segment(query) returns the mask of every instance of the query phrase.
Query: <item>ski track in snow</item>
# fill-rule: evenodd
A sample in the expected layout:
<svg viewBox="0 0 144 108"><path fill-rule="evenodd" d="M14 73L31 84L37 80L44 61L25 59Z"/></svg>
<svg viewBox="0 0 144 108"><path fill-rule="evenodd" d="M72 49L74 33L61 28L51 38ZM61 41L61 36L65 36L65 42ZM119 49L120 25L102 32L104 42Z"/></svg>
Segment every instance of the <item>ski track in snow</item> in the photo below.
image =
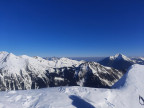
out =
<svg viewBox="0 0 144 108"><path fill-rule="evenodd" d="M80 108L80 107L87 108L134 108L144 108L144 104L143 106L144 100L143 101L144 93L144 85L143 87L144 81L143 79L144 75L144 66L140 65L133 65L129 72L128 71L126 80L120 79L120 81L125 81L123 86L116 89L100 89L96 88L78 87L60 87L48 88L36 90L28 90L10 91L0 92L0 108L77 108L75 107ZM114 85L117 86L121 86L119 85Z"/></svg>

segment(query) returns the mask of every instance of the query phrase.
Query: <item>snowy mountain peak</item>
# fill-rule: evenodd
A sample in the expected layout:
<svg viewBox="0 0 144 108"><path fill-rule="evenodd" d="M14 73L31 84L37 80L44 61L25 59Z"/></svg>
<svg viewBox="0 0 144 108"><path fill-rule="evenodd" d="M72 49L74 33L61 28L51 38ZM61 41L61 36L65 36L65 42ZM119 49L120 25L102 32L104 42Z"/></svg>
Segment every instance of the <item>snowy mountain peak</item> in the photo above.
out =
<svg viewBox="0 0 144 108"><path fill-rule="evenodd" d="M25 55L17 56L11 53L6 52L2 51L4 52L0 52L0 69L6 70L7 72L7 69L9 73L18 73L16 74L20 73L21 70L25 70L25 72L27 67L33 68L33 66L35 70L39 70L40 71L44 69L45 70L49 68L57 68L66 67L77 66L82 63L82 62L74 60L73 60L66 58L62 58L55 60L46 60L40 57L36 56L37 57L32 57Z"/></svg>
<svg viewBox="0 0 144 108"><path fill-rule="evenodd" d="M4 56L6 56L10 53L3 51L1 52L0 53L0 58Z"/></svg>
<svg viewBox="0 0 144 108"><path fill-rule="evenodd" d="M70 59L65 57L63 57L58 60L67 61L72 60Z"/></svg>
<svg viewBox="0 0 144 108"><path fill-rule="evenodd" d="M133 60L122 54L116 54L115 56L111 56L104 59L99 62L100 64L105 66L112 67L119 70L123 71L124 74L127 70L128 70L131 65L135 64L135 62Z"/></svg>
<svg viewBox="0 0 144 108"><path fill-rule="evenodd" d="M125 56L123 54L119 53L114 56L116 57L120 57Z"/></svg>
<svg viewBox="0 0 144 108"><path fill-rule="evenodd" d="M1 51L0 54L7 54L9 53L5 51Z"/></svg>
<svg viewBox="0 0 144 108"><path fill-rule="evenodd" d="M118 60L122 59L127 61L131 61L131 59L126 56L122 54L119 53L114 56L110 56L110 59L113 60Z"/></svg>
<svg viewBox="0 0 144 108"><path fill-rule="evenodd" d="M0 52L0 63L3 63L8 61L8 59L12 59L16 57L14 54L6 52L2 51L4 52Z"/></svg>

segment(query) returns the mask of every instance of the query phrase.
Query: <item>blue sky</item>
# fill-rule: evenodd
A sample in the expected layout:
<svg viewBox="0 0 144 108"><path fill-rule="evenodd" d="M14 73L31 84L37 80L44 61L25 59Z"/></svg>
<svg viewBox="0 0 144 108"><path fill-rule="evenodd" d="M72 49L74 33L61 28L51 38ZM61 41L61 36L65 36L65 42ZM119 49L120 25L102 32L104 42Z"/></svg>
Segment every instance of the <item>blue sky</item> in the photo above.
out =
<svg viewBox="0 0 144 108"><path fill-rule="evenodd" d="M142 0L105 0L1 0L0 3L0 51L6 51L11 52L17 55L26 54L32 56L38 55L39 56L106 56L113 55L117 53L121 53L125 54L129 56L144 56L144 1Z"/></svg>

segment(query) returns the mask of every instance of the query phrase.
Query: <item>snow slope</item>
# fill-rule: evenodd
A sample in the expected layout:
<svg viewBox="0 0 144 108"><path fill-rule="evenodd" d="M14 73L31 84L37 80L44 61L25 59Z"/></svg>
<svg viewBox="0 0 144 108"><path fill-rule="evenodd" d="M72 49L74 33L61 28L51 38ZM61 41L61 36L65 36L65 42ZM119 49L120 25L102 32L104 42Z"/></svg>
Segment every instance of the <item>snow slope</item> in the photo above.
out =
<svg viewBox="0 0 144 108"><path fill-rule="evenodd" d="M123 85L117 84L116 83L115 88L117 85L118 89L101 89L95 88L75 87L63 87L49 88L36 90L14 91L4 92L0 92L0 108L14 108L12 107L19 108L142 108L144 107L143 103L144 91L144 85L143 87L144 81L143 79L144 75L144 66L142 65L133 65L130 70L129 70L125 76L126 77L119 80L119 81L123 83Z"/></svg>

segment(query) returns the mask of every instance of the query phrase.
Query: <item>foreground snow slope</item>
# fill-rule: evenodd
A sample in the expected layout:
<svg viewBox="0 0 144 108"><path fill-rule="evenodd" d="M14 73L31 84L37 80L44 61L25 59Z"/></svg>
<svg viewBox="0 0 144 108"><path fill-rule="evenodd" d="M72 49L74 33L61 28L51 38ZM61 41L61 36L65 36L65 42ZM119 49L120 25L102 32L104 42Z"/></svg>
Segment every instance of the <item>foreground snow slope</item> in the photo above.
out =
<svg viewBox="0 0 144 108"><path fill-rule="evenodd" d="M140 65L133 65L129 72L125 75L125 78L119 79L121 83L117 83L114 87L120 87L119 89L99 89L95 88L75 87L62 87L50 88L35 90L14 91L4 92L0 92L0 108L77 108L127 108L143 108L144 106L140 104L143 104L142 97L144 97L144 79L143 81L144 73L144 66ZM123 82L123 86L121 87L120 86ZM141 96L140 98L138 97Z"/></svg>

